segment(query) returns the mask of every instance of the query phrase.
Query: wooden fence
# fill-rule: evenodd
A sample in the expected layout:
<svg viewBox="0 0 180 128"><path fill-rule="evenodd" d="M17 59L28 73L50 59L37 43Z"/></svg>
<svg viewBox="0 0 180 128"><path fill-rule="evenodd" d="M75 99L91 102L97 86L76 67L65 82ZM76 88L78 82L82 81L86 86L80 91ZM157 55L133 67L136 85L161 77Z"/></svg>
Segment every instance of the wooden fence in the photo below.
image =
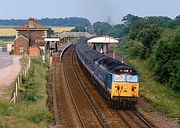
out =
<svg viewBox="0 0 180 128"><path fill-rule="evenodd" d="M18 76L16 80L15 79L15 84L13 92L11 102L10 100L10 104L13 103L15 104L17 100L18 94L18 89L22 81L22 77L25 76L23 77L27 77L27 74L29 69L31 65L31 58L28 56L26 56L26 62L25 66L22 67L21 71Z"/></svg>

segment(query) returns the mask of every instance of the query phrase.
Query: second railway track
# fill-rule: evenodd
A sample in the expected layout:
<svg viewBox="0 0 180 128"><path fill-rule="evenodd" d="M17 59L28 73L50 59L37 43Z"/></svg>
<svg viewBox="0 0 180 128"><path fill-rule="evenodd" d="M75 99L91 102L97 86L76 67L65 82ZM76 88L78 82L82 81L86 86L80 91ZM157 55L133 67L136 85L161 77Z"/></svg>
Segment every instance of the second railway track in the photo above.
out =
<svg viewBox="0 0 180 128"><path fill-rule="evenodd" d="M79 119L79 120L81 123L82 127L108 127L108 125L106 121L104 120L103 119L96 110L88 98L88 97L84 91L82 87L81 83L77 77L73 67L73 52L75 48L73 45L70 49L68 49L64 55L63 60L63 65L65 79L68 87L68 89L71 95L72 100L78 115Z"/></svg>

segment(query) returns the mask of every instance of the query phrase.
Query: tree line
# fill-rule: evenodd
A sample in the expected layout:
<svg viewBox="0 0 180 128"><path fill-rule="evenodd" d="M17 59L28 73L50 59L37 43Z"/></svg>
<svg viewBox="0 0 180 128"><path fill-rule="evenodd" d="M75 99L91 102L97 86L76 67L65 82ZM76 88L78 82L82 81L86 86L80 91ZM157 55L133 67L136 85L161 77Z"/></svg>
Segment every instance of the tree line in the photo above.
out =
<svg viewBox="0 0 180 128"><path fill-rule="evenodd" d="M98 35L108 35L120 38L121 43L123 39L126 43L125 47L126 53L131 58L137 58L146 61L150 70L153 72L155 79L164 84L172 88L172 89L180 91L180 15L173 19L168 17L158 16L140 17L129 14L124 16L121 24L116 25L112 26L105 22L97 22L93 24L95 31Z"/></svg>
<svg viewBox="0 0 180 128"><path fill-rule="evenodd" d="M88 19L79 17L70 17L68 18L47 18L39 19L38 22L39 23L45 26L69 26L67 27L71 26L73 27L80 26L90 26L91 24ZM11 20L5 19L0 19L0 26L17 26L22 25L27 23L27 19L9 19Z"/></svg>

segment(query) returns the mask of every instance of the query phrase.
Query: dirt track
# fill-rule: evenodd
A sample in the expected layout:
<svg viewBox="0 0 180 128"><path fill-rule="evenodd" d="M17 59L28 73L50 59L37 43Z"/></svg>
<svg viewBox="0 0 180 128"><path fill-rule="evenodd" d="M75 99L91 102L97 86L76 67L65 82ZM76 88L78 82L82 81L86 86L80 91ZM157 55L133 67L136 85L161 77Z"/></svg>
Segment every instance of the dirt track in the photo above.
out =
<svg viewBox="0 0 180 128"><path fill-rule="evenodd" d="M2 66L0 69L0 100L10 100L11 92L8 92L11 90L9 90L11 86L11 83L14 82L15 79L19 73L21 69L20 59L23 57L19 56L15 56L3 55L1 53L0 58L0 59Z"/></svg>

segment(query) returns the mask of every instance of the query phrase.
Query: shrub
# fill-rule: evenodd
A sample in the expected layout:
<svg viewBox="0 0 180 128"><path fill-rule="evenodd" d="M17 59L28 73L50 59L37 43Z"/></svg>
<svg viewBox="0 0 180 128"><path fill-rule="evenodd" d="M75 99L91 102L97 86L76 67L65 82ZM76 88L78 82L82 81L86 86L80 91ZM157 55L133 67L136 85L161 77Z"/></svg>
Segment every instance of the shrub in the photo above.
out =
<svg viewBox="0 0 180 128"><path fill-rule="evenodd" d="M144 58L144 53L145 53L143 44L139 41L135 41L137 40L133 41L131 39L128 43L128 47L127 52L129 57L132 58L137 58L141 59Z"/></svg>
<svg viewBox="0 0 180 128"><path fill-rule="evenodd" d="M32 58L31 61L32 59L31 63L31 67L28 73L28 75L25 79L24 75L22 78L22 83L19 89L20 89L21 93L21 98L26 100L29 101L33 102L37 101L37 100L42 97L38 94L38 89L41 84L45 84L42 82L45 82L47 78L48 74L47 76L48 71L45 69L47 69L47 65L42 63L42 62L41 58Z"/></svg>
<svg viewBox="0 0 180 128"><path fill-rule="evenodd" d="M40 123L44 121L49 122L49 124L52 120L52 116L48 113L44 111L40 111L28 117L28 121L29 120L34 123Z"/></svg>

